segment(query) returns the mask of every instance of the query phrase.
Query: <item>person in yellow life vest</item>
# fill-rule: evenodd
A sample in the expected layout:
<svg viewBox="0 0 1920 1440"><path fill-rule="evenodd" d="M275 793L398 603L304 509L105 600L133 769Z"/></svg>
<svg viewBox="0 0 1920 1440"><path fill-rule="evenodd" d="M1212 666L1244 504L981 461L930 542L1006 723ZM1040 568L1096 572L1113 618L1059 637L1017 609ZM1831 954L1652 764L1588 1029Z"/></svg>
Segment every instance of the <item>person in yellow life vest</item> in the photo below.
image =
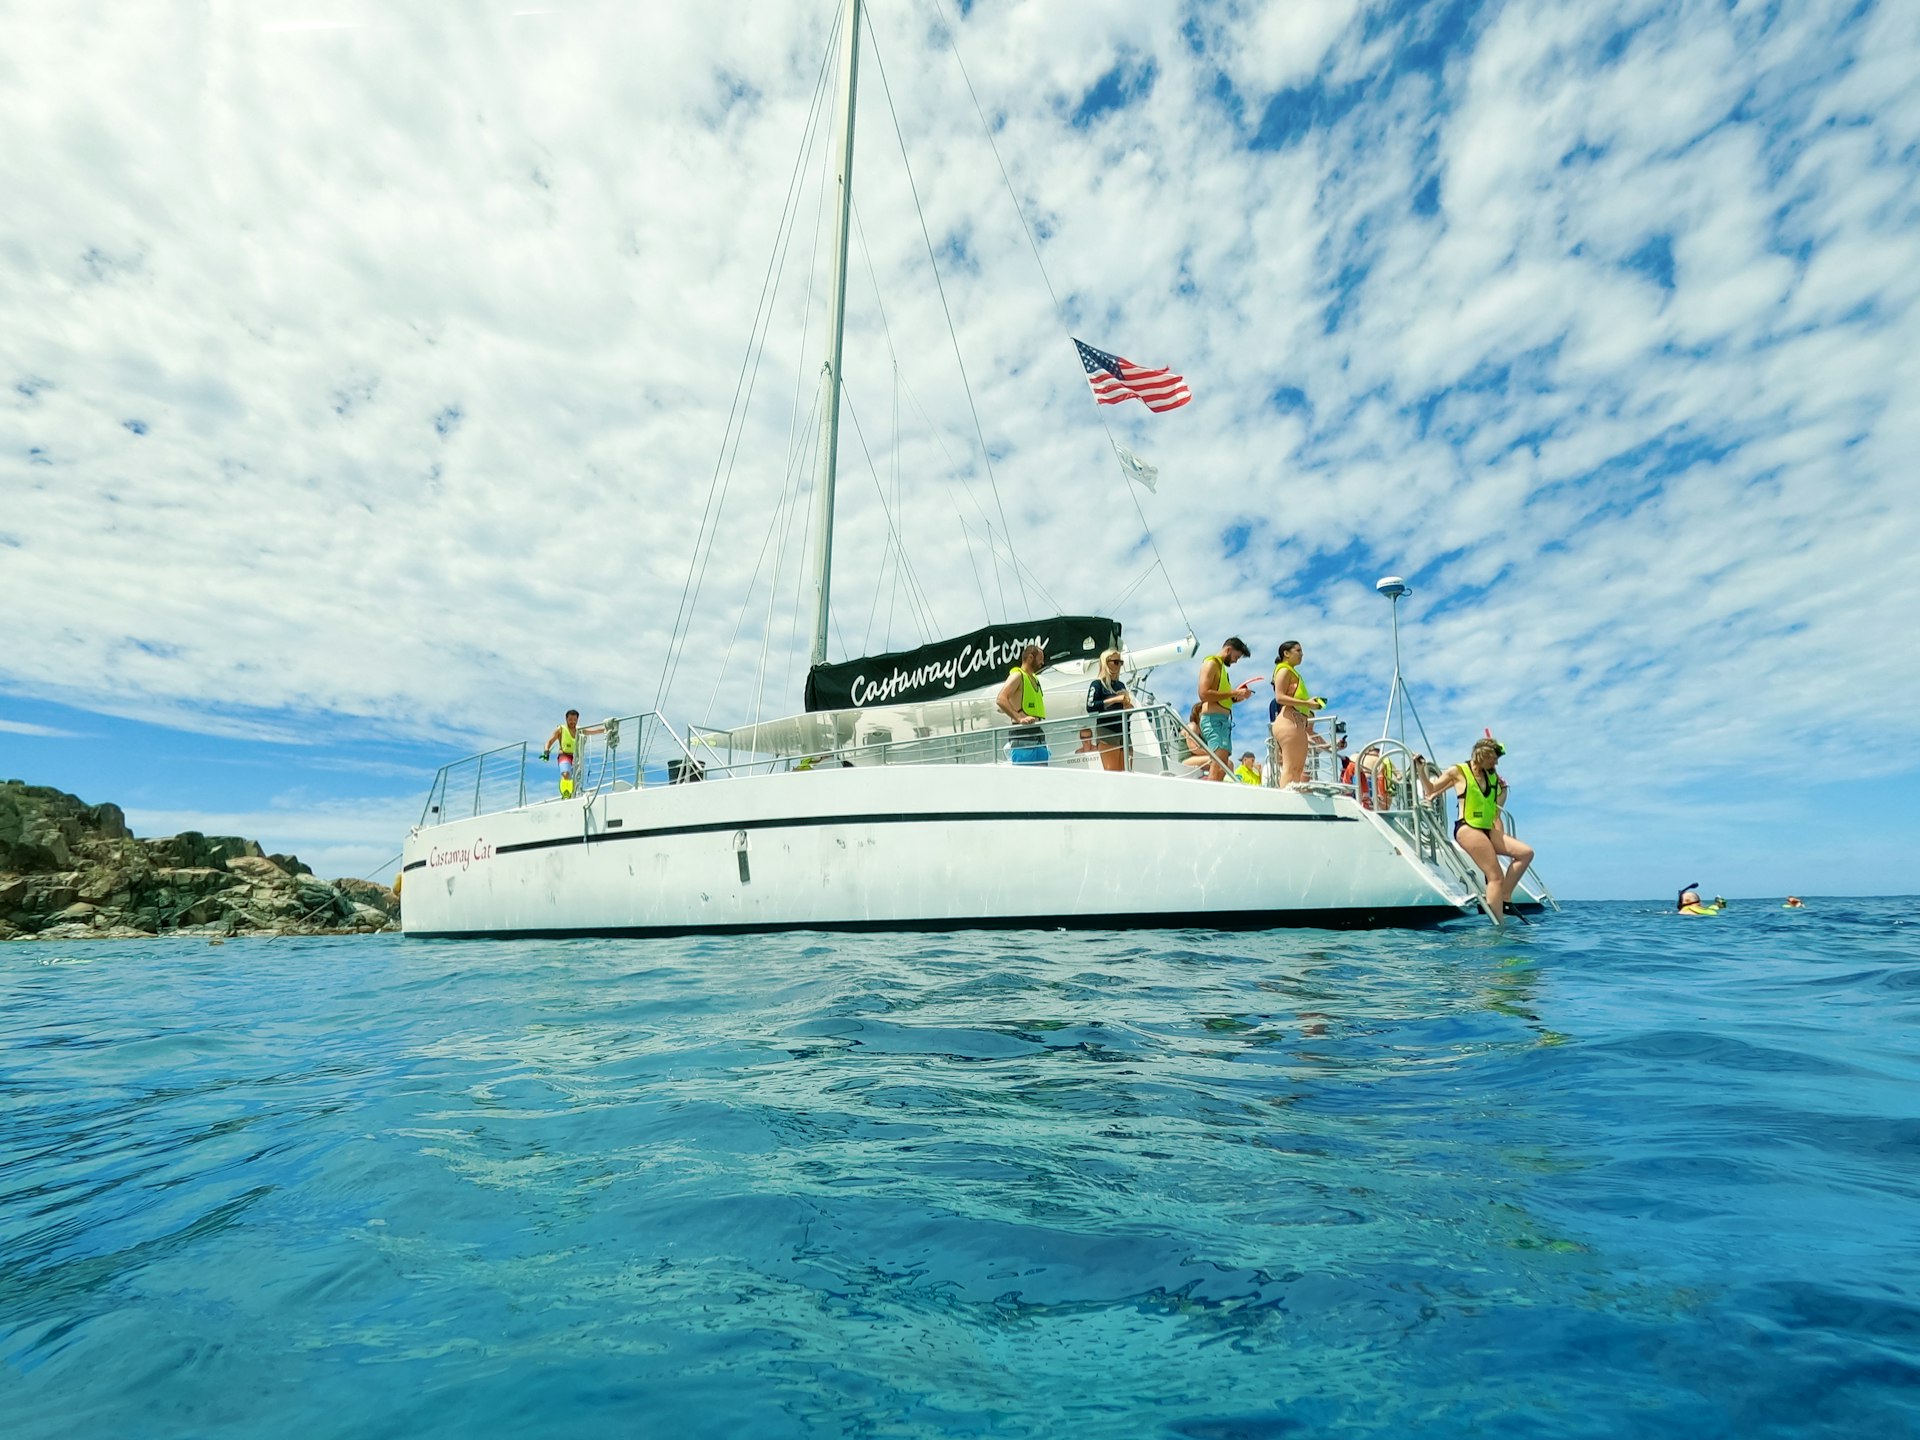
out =
<svg viewBox="0 0 1920 1440"><path fill-rule="evenodd" d="M542 761L550 761L557 749L560 763L559 793L562 798L571 798L575 793L575 781L584 748L583 743L584 737L602 731L602 726L580 727L578 710L568 710L564 719L546 741L541 756Z"/></svg>
<svg viewBox="0 0 1920 1440"><path fill-rule="evenodd" d="M1230 635L1217 653L1205 657L1200 670L1198 693L1201 708L1200 729L1203 741L1219 762L1205 778L1211 781L1224 781L1229 773L1232 736L1232 712L1234 705L1250 696L1252 683L1233 684L1229 671L1230 665L1249 656L1251 652L1240 638Z"/></svg>
<svg viewBox="0 0 1920 1440"><path fill-rule="evenodd" d="M1677 896L1676 905L1677 912L1682 914L1711 916L1720 914L1725 902L1717 896L1712 904L1704 903L1696 887L1698 882L1692 882L1681 889Z"/></svg>
<svg viewBox="0 0 1920 1440"><path fill-rule="evenodd" d="M1495 769L1506 748L1488 734L1473 745L1468 761L1437 772L1417 753L1412 759L1428 802L1451 791L1460 791L1460 816L1454 827L1454 842L1472 858L1486 879L1486 906L1496 923L1503 922L1506 909L1524 872L1536 856L1532 847L1504 833L1501 814L1508 788ZM1500 857L1507 856L1508 863L1503 872Z"/></svg>
<svg viewBox="0 0 1920 1440"><path fill-rule="evenodd" d="M1039 727L1046 718L1045 698L1037 677L1046 664L1045 649L1037 643L1028 645L1022 652L1020 664L1009 671L1009 678L996 695L996 705L1015 727ZM1012 743L1015 763L1045 764L1049 758L1043 734L1037 730L1031 738L1016 735Z"/></svg>
<svg viewBox="0 0 1920 1440"><path fill-rule="evenodd" d="M1302 783L1311 735L1311 717L1326 704L1325 700L1310 693L1297 667L1303 653L1301 642L1289 640L1283 643L1277 651L1273 675L1274 695L1270 707L1272 735L1280 747L1279 785Z"/></svg>
<svg viewBox="0 0 1920 1440"><path fill-rule="evenodd" d="M1253 752L1244 752L1234 772L1236 780L1244 784L1258 786L1262 784L1261 773Z"/></svg>

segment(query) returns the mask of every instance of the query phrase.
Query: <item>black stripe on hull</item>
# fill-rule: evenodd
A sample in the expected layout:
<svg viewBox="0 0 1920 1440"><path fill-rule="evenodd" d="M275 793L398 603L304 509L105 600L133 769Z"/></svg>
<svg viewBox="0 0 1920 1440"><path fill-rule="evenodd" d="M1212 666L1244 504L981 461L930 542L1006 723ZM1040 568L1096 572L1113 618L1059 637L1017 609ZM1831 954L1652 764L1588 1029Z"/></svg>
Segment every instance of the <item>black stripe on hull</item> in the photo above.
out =
<svg viewBox="0 0 1920 1440"><path fill-rule="evenodd" d="M1322 813L1238 814L1147 811L979 811L971 812L884 812L865 814L794 816L747 820L739 819L588 835L572 834L531 841L501 843L494 849L497 856L557 847L661 838L693 834L859 825L1074 821L1126 822L1135 821L1193 821L1223 823L1359 823L1357 817ZM427 861L417 860L403 867L403 873L426 866Z"/></svg>
<svg viewBox="0 0 1920 1440"><path fill-rule="evenodd" d="M475 931L406 931L408 938L444 940L504 940L588 938L666 938L696 935L737 935L800 932L931 933L984 930L1132 929L1137 930L1224 930L1243 931L1290 928L1357 929L1425 927L1463 918L1478 918L1478 913L1441 905L1221 912L1211 911L995 917L825 921L653 926L606 926Z"/></svg>

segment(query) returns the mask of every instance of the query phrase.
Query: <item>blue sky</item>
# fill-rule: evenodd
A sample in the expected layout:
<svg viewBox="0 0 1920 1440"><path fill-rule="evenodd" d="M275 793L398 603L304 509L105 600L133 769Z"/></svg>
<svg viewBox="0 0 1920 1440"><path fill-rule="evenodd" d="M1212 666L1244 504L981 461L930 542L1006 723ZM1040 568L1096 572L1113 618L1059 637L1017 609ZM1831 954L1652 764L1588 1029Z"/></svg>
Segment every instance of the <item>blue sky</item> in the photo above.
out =
<svg viewBox="0 0 1920 1440"><path fill-rule="evenodd" d="M1306 643L1305 673L1351 717L1377 715L1391 664L1380 574L1411 579L1402 638L1421 713L1442 752L1491 726L1508 741L1516 809L1565 895L1662 896L1687 879L1729 894L1914 891L1919 512L1910 471L1920 448L1920 17L1890 4L975 4L947 11L1000 154L987 146L933 0L877 0L863 89L834 617L839 655L1045 608L1116 611L1135 637ZM821 147L802 143L834 13L830 1L725 16L562 0L417 8L267 0L244 7L71 5L15 23L0 68L0 181L12 199L0 226L0 773L124 804L141 831L241 831L336 874L366 873L395 854L436 763L483 745L544 735L567 703L597 715L651 706L715 473L726 485L669 714L718 724L796 708L806 629L791 623L809 514L807 412L818 356ZM1158 493L1138 496L1166 566L1157 572L1066 336L1185 373L1196 401L1165 417L1109 412L1114 437L1162 470ZM746 419L730 431L729 410L772 253L782 256ZM775 251L796 153L802 156L792 243ZM1001 179L1002 160L1040 244L1044 281Z"/></svg>

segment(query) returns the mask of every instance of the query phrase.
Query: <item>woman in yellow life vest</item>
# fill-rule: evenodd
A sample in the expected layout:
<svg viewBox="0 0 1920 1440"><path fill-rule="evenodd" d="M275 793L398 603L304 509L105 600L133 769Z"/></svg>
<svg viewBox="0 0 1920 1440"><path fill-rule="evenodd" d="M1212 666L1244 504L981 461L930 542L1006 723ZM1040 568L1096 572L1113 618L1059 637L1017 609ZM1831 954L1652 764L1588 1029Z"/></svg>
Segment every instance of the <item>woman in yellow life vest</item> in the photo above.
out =
<svg viewBox="0 0 1920 1440"><path fill-rule="evenodd" d="M1532 847L1505 834L1501 818L1508 787L1495 768L1506 749L1490 735L1474 743L1470 760L1440 772L1431 772L1423 756L1413 756L1416 773L1420 773L1425 796L1429 801L1456 789L1461 794L1460 815L1454 830L1455 843L1472 858L1486 879L1486 903L1494 921L1501 922L1519 881L1536 855ZM1504 855L1509 862L1503 873L1499 859Z"/></svg>
<svg viewBox="0 0 1920 1440"><path fill-rule="evenodd" d="M1289 640L1278 648L1273 674L1274 698L1271 704L1271 732L1281 751L1278 784L1284 786L1304 781L1305 766L1311 735L1311 716L1325 705L1325 700L1311 696L1296 666L1304 655L1301 642Z"/></svg>

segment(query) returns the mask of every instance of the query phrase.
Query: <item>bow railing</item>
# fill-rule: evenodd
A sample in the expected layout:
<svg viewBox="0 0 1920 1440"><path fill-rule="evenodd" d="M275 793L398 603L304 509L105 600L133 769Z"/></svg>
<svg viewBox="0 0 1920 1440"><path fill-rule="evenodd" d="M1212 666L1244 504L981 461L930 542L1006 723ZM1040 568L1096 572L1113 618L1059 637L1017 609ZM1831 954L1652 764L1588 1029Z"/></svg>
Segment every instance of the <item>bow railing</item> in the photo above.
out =
<svg viewBox="0 0 1920 1440"><path fill-rule="evenodd" d="M562 798L560 757L524 741L484 751L440 768L430 789L420 823L425 826L497 813L545 800ZM672 727L654 711L628 717L614 717L579 729L579 751L570 778L572 795L581 796L697 777L702 766Z"/></svg>

